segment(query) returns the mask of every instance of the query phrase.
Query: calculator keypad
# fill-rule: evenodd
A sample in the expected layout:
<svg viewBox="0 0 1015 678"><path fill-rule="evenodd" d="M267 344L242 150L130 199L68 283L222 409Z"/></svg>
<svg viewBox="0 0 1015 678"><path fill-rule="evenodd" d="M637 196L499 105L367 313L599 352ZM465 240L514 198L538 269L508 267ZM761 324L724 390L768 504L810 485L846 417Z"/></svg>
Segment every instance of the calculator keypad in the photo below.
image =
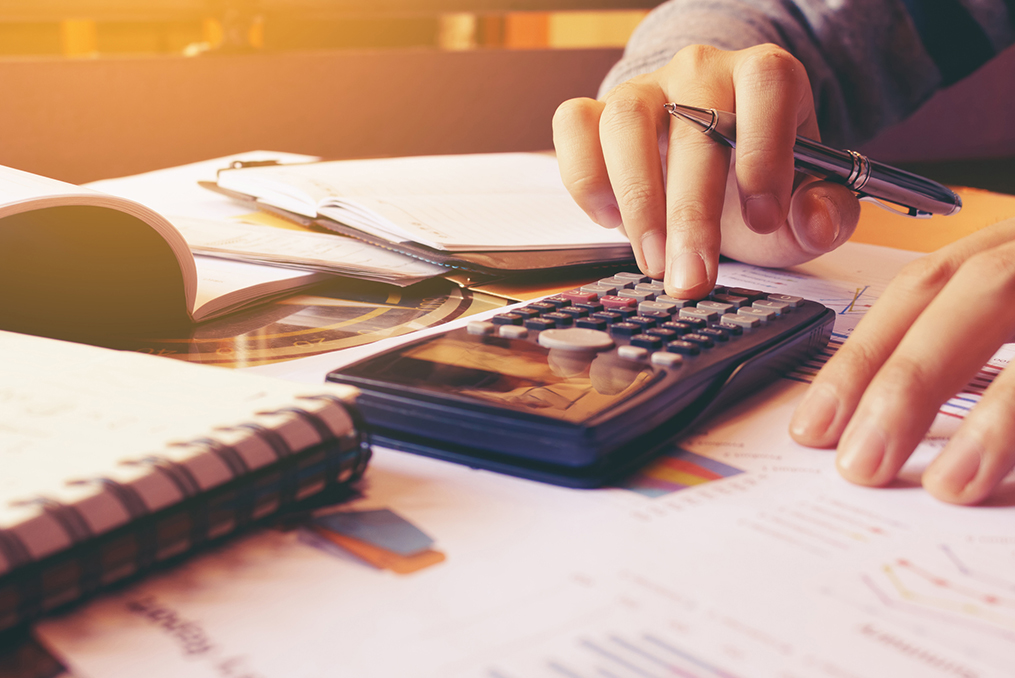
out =
<svg viewBox="0 0 1015 678"><path fill-rule="evenodd" d="M469 325L469 333L535 341L546 348L567 350L602 351L616 347L618 356L624 360L649 362L660 367L676 368L697 356L727 345L734 346L738 337L778 320L803 304L802 298L787 295L769 294L752 289L717 287L703 300L679 299L666 295L662 282L637 273L624 272L495 316L489 322L477 321Z"/></svg>

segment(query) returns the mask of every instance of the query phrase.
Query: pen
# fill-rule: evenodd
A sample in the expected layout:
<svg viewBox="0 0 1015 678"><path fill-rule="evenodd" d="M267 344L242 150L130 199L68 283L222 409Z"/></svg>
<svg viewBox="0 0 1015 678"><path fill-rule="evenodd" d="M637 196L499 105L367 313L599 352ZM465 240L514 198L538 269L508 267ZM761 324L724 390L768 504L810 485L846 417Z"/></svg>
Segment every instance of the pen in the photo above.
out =
<svg viewBox="0 0 1015 678"><path fill-rule="evenodd" d="M863 200L871 201L888 210L914 217L926 218L933 214L950 215L959 211L962 205L961 198L948 188L936 182L909 172L874 161L855 151L835 149L797 135L793 150L795 170L830 181L842 184L856 193ZM732 148L736 146L736 117L734 113L670 103L663 105L668 113L691 124L715 140ZM903 207L905 212L886 205L884 201Z"/></svg>

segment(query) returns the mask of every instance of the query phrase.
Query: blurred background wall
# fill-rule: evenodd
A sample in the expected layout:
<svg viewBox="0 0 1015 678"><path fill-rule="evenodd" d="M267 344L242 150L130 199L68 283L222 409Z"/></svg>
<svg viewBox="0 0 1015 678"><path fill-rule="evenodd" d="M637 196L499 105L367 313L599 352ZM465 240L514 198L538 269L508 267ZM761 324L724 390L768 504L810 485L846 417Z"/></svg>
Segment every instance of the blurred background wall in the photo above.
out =
<svg viewBox="0 0 1015 678"><path fill-rule="evenodd" d="M657 0L1 0L0 15L0 163L75 182L122 175L256 148L307 153L335 158L409 154L550 149L550 118L558 103L573 96L592 96L631 32ZM1015 127L1006 119L1015 101L1015 50L934 99L911 119L872 142L866 150L891 162L1015 156Z"/></svg>

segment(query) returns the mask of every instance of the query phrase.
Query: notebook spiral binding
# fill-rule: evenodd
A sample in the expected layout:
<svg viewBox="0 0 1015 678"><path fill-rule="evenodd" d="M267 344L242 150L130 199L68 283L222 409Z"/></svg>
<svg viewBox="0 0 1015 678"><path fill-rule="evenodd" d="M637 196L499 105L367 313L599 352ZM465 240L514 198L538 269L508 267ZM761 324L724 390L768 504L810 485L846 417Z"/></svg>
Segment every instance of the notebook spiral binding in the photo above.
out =
<svg viewBox="0 0 1015 678"><path fill-rule="evenodd" d="M279 432L255 422L216 430L245 430L264 441L275 454L275 461L253 471L236 449L209 436L171 444L175 447L202 446L228 469L232 479L205 491L190 468L163 455L153 454L121 463L145 467L162 476L177 489L182 500L152 512L138 489L104 476L67 482L72 485L97 485L120 505L129 518L124 524L101 534L94 533L85 514L76 506L43 496L17 501L17 505L36 505L60 527L70 546L37 560L14 528L0 528L0 554L7 563L6 573L0 574L0 631L28 622L45 613L218 539L312 496L348 487L362 476L372 453L360 414L343 399L330 395L300 396L302 400L331 402L341 407L353 424L349 431L337 435L321 415L296 406L255 413L260 416L292 414L310 425L321 440L307 449L293 451Z"/></svg>

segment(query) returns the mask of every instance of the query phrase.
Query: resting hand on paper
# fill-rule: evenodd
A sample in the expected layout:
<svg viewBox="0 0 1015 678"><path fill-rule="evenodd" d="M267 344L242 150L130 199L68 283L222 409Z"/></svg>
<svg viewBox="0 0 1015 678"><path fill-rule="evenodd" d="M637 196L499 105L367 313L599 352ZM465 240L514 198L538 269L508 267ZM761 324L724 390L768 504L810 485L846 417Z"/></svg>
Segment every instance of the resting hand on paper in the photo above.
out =
<svg viewBox="0 0 1015 678"><path fill-rule="evenodd" d="M838 446L837 464L842 476L853 482L877 487L890 483L926 433L941 405L961 389L1004 342L1010 341L1015 330L1015 315L1010 304L1015 296L1015 219L1009 219L969 236L905 267L859 324L850 338L818 375L792 419L791 434L801 444L818 447ZM1015 369L1006 369L998 375L946 446L923 474L923 486L935 497L952 503L973 504L984 500L1015 465Z"/></svg>
<svg viewBox="0 0 1015 678"><path fill-rule="evenodd" d="M807 261L844 243L854 231L859 214L858 200L847 188L794 172L792 150L796 134L817 140L819 135L809 81L802 65L789 53L771 44L731 52L698 45L683 49L662 69L627 81L611 91L603 100L573 99L560 105L553 119L554 142L563 181L575 200L594 221L607 228L622 227L630 240L639 266L645 274L665 279L668 294L699 299L714 287L720 253L746 263L768 266L786 266ZM736 112L738 124L736 163L731 162L731 150L664 112L663 104L671 102Z"/></svg>

